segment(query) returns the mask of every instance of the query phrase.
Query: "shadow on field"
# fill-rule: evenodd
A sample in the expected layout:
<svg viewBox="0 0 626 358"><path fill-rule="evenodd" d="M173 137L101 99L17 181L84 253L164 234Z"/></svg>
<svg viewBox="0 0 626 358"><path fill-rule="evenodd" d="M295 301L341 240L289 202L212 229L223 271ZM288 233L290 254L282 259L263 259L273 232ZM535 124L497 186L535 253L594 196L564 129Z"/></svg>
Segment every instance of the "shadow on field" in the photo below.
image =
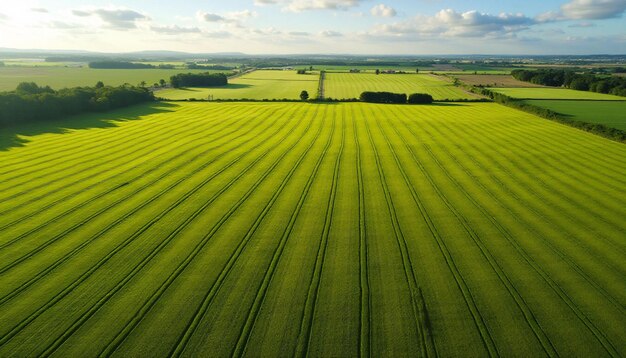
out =
<svg viewBox="0 0 626 358"><path fill-rule="evenodd" d="M434 102L429 106L467 106L467 104L466 103L454 102Z"/></svg>
<svg viewBox="0 0 626 358"><path fill-rule="evenodd" d="M230 90L247 88L253 87L253 85L247 84L239 84L231 83L223 87L211 87L209 88L222 89Z"/></svg>
<svg viewBox="0 0 626 358"><path fill-rule="evenodd" d="M0 151L5 151L13 147L20 147L31 141L28 137L41 134L52 133L60 134L69 132L75 130L97 128L108 128L117 127L118 123L128 121L140 119L140 117L152 114L168 112L173 112L178 105L170 103L158 102L143 104L102 113L91 113L78 115L60 119L20 124L16 124L0 128Z"/></svg>

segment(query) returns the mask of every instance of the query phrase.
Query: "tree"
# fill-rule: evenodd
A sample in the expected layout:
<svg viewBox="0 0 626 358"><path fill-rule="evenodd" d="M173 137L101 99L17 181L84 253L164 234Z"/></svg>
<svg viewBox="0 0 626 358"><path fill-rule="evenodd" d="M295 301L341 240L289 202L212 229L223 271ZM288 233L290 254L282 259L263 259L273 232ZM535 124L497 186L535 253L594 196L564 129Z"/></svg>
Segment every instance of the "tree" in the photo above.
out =
<svg viewBox="0 0 626 358"><path fill-rule="evenodd" d="M146 86L146 81L141 81L139 85L140 87L145 88Z"/></svg>
<svg viewBox="0 0 626 358"><path fill-rule="evenodd" d="M159 82L159 83L161 87L165 87L166 85L166 81L164 79L160 79Z"/></svg>
<svg viewBox="0 0 626 358"><path fill-rule="evenodd" d="M586 79L580 78L575 78L570 84L570 86L569 86L571 89L585 91L589 90L589 85L587 81L584 80Z"/></svg>
<svg viewBox="0 0 626 358"><path fill-rule="evenodd" d="M95 88L98 88L99 89L104 87L104 83L102 81L98 81L95 86Z"/></svg>
<svg viewBox="0 0 626 358"><path fill-rule="evenodd" d="M310 66L309 69L311 71L313 71L313 66Z"/></svg>
<svg viewBox="0 0 626 358"><path fill-rule="evenodd" d="M380 74L380 70L378 69L376 69L375 72L376 75L379 75Z"/></svg>
<svg viewBox="0 0 626 358"><path fill-rule="evenodd" d="M419 68L416 68L416 71L414 72L419 73Z"/></svg>
<svg viewBox="0 0 626 358"><path fill-rule="evenodd" d="M307 91L305 90L303 90L300 94L300 99L303 101L307 101L309 99L309 95Z"/></svg>

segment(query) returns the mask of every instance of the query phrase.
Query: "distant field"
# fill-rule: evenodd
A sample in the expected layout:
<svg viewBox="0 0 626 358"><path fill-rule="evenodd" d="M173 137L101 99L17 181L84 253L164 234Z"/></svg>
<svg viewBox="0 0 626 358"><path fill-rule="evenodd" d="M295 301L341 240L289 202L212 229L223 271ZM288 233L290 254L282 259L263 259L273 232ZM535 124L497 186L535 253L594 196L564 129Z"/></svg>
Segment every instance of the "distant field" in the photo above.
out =
<svg viewBox="0 0 626 358"><path fill-rule="evenodd" d="M522 88L526 87L530 88L543 87L543 86L534 84L529 82L520 81L514 78L510 75L471 75L467 74L465 75L455 75L454 77L458 78L461 81L469 85L478 86L491 87Z"/></svg>
<svg viewBox="0 0 626 358"><path fill-rule="evenodd" d="M570 119L592 123L597 123L626 131L626 101L570 101L548 100L528 100L525 102L541 107L546 108L565 115L570 116Z"/></svg>
<svg viewBox="0 0 626 358"><path fill-rule="evenodd" d="M35 82L39 85L43 86L48 85L55 89L80 86L94 86L98 81L102 81L108 85L121 85L125 83L136 85L143 81L150 85L157 83L162 79L169 81L170 76L180 73L195 72L208 72L203 70L197 70L175 69L171 70L155 69L92 69L84 67L64 67L54 66L32 67L21 66L19 67L0 67L0 91L7 91L14 90L20 82ZM208 71L211 72L225 72L223 71Z"/></svg>
<svg viewBox="0 0 626 358"><path fill-rule="evenodd" d="M494 103L441 104L432 106L283 103L156 103L116 111L0 131L3 144L0 161L0 357L165 357L288 356L350 357L626 357L626 241L626 146Z"/></svg>
<svg viewBox="0 0 626 358"><path fill-rule="evenodd" d="M326 75L325 88L325 97L341 99L358 98L363 91L385 91L410 94L411 93L428 93L432 95L435 100L476 98L476 97L454 86L448 80L437 78L436 76L425 74L382 74L378 75L372 74L329 73Z"/></svg>
<svg viewBox="0 0 626 358"><path fill-rule="evenodd" d="M549 88L546 87L542 88L490 88L495 92L502 93L513 98L528 99L547 99L596 100L626 101L626 97L622 97L605 94L586 91L581 91L559 88Z"/></svg>
<svg viewBox="0 0 626 358"><path fill-rule="evenodd" d="M198 99L207 99L210 94L215 99L241 99L245 98L250 99L298 99L302 90L306 90L309 94L310 98L316 98L319 79L319 74L314 72L302 75L298 75L296 71L264 70L259 70L234 79L230 80L228 86L224 87L201 88L167 89L155 92L156 96L168 99L176 100L193 98Z"/></svg>
<svg viewBox="0 0 626 358"><path fill-rule="evenodd" d="M351 69L358 69L362 71L369 72L375 72L376 69L383 70L396 70L414 73L416 69L428 71L434 70L436 68L429 66L408 66L404 65L400 66L378 65L374 64L372 65L294 65L293 68L296 69L307 69L311 66L317 71L321 70L334 71L347 72Z"/></svg>
<svg viewBox="0 0 626 358"><path fill-rule="evenodd" d="M34 67L54 67L77 66L81 66L86 65L85 63L73 62L47 62L43 60L21 59L0 59L6 66L11 66Z"/></svg>

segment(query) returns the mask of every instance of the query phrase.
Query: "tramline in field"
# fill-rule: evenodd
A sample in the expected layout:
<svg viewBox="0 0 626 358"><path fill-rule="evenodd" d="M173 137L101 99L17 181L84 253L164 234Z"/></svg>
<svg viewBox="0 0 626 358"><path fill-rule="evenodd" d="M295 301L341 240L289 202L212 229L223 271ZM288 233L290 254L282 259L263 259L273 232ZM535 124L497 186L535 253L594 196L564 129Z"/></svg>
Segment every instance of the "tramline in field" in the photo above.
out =
<svg viewBox="0 0 626 358"><path fill-rule="evenodd" d="M626 152L623 145L492 103L458 103L433 106L283 103L157 103L90 117L107 122L106 126L35 135L0 152L0 334L0 356L91 356L95 355L148 356L304 355L325 356L497 356L620 356L626 354L624 342L626 289L625 274Z"/></svg>

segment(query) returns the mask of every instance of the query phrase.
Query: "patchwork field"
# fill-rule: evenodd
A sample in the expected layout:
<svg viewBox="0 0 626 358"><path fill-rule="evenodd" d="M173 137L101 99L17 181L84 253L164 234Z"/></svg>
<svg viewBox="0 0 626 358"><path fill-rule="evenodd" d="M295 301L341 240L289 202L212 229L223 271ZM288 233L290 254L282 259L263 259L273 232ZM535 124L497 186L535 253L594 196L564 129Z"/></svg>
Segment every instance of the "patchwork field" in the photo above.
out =
<svg viewBox="0 0 626 358"><path fill-rule="evenodd" d="M20 128L3 132L0 183L0 356L235 356L541 356L625 356L626 306L626 146L492 103L417 106L281 103L161 103L61 122L57 127L28 128L29 136L14 137Z"/></svg>
<svg viewBox="0 0 626 358"><path fill-rule="evenodd" d="M297 74L296 71L264 70L260 70L249 73L237 78L230 80L228 85L224 87L200 88L167 89L155 92L156 96L172 100L191 99L206 99L210 96L216 99L298 99L302 90L308 91L311 99L316 97L319 80L319 73L309 73L301 75Z"/></svg>
<svg viewBox="0 0 626 358"><path fill-rule="evenodd" d="M539 85L528 82L520 81L516 79L510 75L480 75L467 74L463 75L453 75L461 81L469 85L475 86L494 87L498 87L515 88L519 87L526 88L545 87L540 85Z"/></svg>
<svg viewBox="0 0 626 358"><path fill-rule="evenodd" d="M566 115L571 119L591 123L596 123L623 130L626 130L626 101L589 101L547 100L526 100L527 103L552 110L558 113Z"/></svg>
<svg viewBox="0 0 626 358"><path fill-rule="evenodd" d="M626 98L607 94L585 91L580 91L562 88L550 88L544 87L542 88L489 88L494 92L501 93L514 98L527 99L548 99L579 100L592 100L615 101L624 101Z"/></svg>
<svg viewBox="0 0 626 358"><path fill-rule="evenodd" d="M102 81L106 84L116 86L126 83L137 85L144 80L149 86L157 82L161 79L168 81L171 76L179 73L196 72L194 73L209 72L224 72L222 71L212 71L177 69L94 69L83 67L68 67L52 66L30 67L25 66L15 67L0 67L0 91L11 91L15 89L20 82L35 82L41 86L49 86L55 89L82 86L94 86L98 81Z"/></svg>
<svg viewBox="0 0 626 358"><path fill-rule="evenodd" d="M467 93L445 80L432 75L424 74L381 74L379 75L367 73L363 74L337 73L328 73L324 82L325 90L325 97L341 99L358 98L363 91L385 91L399 93L427 93L432 95L435 100L477 98L474 95Z"/></svg>

